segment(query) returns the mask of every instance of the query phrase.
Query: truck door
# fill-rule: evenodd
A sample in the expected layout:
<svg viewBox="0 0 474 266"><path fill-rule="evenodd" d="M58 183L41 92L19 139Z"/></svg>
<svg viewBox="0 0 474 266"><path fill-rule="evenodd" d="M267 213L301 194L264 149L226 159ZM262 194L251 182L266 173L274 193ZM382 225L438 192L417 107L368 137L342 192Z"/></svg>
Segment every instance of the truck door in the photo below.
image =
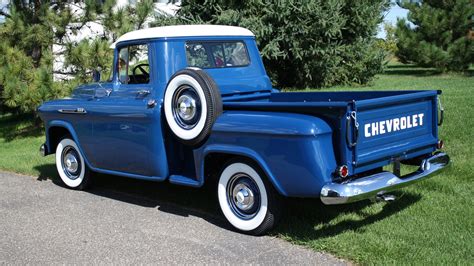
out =
<svg viewBox="0 0 474 266"><path fill-rule="evenodd" d="M115 60L115 74L113 80L113 89L107 91L107 97L101 97L96 99L93 118L94 153L90 156L90 160L94 167L106 170L151 177L157 174L152 168L153 144L152 131L155 117L154 112L155 108L150 108L149 103L153 91L149 49L150 44L141 43L137 44L124 45L118 48Z"/></svg>

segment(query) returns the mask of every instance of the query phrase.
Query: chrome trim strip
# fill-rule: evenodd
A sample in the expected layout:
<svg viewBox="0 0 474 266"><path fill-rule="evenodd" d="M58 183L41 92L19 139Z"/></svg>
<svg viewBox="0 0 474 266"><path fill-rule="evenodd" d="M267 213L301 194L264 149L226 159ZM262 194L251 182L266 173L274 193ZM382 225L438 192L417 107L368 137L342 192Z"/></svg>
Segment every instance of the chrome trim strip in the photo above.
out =
<svg viewBox="0 0 474 266"><path fill-rule="evenodd" d="M438 95L438 101L439 113L438 126L441 126L443 124L444 118L444 109L442 105L440 97Z"/></svg>
<svg viewBox="0 0 474 266"><path fill-rule="evenodd" d="M445 153L438 153L424 160L423 160L418 170L414 172L401 177L398 177L390 172L382 172L369 176L341 183L330 183L323 186L320 197L322 202L327 205L332 205L349 203L367 199L374 198L385 193L407 186L413 183L427 178L445 167L449 164L450 160L449 156Z"/></svg>
<svg viewBox="0 0 474 266"><path fill-rule="evenodd" d="M74 109L60 109L57 111L61 113L72 114L85 114L88 112L83 108L78 108Z"/></svg>

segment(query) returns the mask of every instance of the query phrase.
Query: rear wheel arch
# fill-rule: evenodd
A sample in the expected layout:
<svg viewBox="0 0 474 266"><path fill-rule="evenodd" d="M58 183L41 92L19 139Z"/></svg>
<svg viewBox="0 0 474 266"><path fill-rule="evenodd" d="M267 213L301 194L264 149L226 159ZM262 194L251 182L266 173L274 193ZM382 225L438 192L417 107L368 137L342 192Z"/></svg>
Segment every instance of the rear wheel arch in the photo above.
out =
<svg viewBox="0 0 474 266"><path fill-rule="evenodd" d="M203 178L205 182L211 181L212 182L216 181L220 172L221 171L223 166L229 161L236 157L238 155L233 154L218 152L213 152L206 154L203 164Z"/></svg>
<svg viewBox="0 0 474 266"><path fill-rule="evenodd" d="M286 192L279 186L278 182L271 173L270 169L263 160L258 156L246 153L237 153L229 152L218 151L214 152L210 152L205 155L203 165L203 175L204 182L217 182L219 175L224 168L230 161L239 160L239 159L255 166L262 173L264 178L270 183L275 190L279 194L284 197L287 196Z"/></svg>

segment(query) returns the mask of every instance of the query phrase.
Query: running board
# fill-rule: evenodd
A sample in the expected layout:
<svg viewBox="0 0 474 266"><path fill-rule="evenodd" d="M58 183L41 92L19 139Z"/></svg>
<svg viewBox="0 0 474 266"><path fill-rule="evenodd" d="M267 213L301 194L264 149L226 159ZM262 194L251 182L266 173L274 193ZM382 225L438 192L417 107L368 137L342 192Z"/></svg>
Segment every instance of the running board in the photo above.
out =
<svg viewBox="0 0 474 266"><path fill-rule="evenodd" d="M179 175L171 175L169 178L169 182L173 184L188 186L193 187L200 187L203 185L199 181L193 178L183 176Z"/></svg>

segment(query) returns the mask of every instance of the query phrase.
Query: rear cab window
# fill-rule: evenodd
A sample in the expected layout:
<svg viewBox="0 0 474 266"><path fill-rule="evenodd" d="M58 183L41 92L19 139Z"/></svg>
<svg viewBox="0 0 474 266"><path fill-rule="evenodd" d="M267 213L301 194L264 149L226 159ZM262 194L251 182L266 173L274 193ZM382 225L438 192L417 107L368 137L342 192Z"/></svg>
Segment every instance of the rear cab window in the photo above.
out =
<svg viewBox="0 0 474 266"><path fill-rule="evenodd" d="M219 42L193 41L191 42L186 42L186 52L187 64L192 67L207 68L241 67L248 66L250 63L247 47L243 41L225 41Z"/></svg>

